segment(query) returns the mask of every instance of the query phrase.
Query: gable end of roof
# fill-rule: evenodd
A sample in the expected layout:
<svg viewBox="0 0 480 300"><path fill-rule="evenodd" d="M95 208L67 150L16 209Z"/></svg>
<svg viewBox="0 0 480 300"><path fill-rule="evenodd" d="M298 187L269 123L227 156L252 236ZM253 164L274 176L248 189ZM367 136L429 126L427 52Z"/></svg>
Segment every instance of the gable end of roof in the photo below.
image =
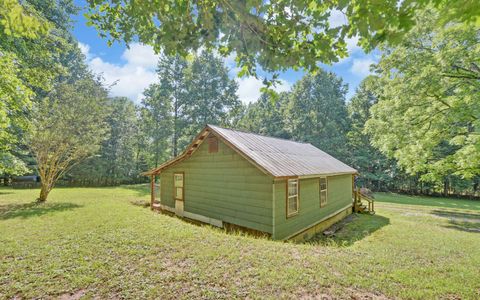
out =
<svg viewBox="0 0 480 300"><path fill-rule="evenodd" d="M246 132L223 128L212 125L207 125L186 149L182 154L168 161L156 168L142 174L145 175L153 175L157 174L162 170L191 156L204 140L210 133L216 136L243 157L266 174L276 177L312 176L347 174L354 174L358 171L337 159L317 148L309 143L304 143L283 139L265 136Z"/></svg>

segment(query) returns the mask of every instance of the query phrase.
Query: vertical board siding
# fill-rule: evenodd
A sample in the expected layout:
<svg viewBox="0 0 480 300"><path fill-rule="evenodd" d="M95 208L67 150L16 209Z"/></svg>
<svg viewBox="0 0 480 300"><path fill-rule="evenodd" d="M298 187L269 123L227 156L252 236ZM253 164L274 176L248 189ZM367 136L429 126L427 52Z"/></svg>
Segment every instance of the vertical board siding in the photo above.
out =
<svg viewBox="0 0 480 300"><path fill-rule="evenodd" d="M184 211L193 213L220 220L237 225L272 233L272 186L273 178L263 173L229 147L219 140L218 145L218 151L214 153L208 153L208 142L202 143L192 156L162 171L161 176L162 187L161 192L161 203L173 208L175 205L173 197L173 173L178 172L184 172Z"/></svg>
<svg viewBox="0 0 480 300"><path fill-rule="evenodd" d="M327 199L327 203L324 207L320 207L320 195L319 178L299 179L300 198L298 215L286 218L286 185L285 180L275 181L275 185L274 189L275 195L275 239L283 239L314 224L327 216L352 203L352 177L349 173L348 175L328 176Z"/></svg>

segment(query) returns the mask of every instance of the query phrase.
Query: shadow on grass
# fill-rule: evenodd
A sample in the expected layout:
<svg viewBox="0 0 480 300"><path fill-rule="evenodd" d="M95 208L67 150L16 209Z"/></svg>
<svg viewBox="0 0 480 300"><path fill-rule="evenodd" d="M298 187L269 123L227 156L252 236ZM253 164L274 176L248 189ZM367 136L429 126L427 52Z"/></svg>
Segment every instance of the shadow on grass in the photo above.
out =
<svg viewBox="0 0 480 300"><path fill-rule="evenodd" d="M150 201L141 199L134 199L129 202L133 205L138 206L145 208L149 208L150 206Z"/></svg>
<svg viewBox="0 0 480 300"><path fill-rule="evenodd" d="M480 233L480 214L448 211L436 210L432 210L431 214L448 219L449 224L443 227L451 229L467 232L473 232Z"/></svg>
<svg viewBox="0 0 480 300"><path fill-rule="evenodd" d="M70 203L28 203L24 204L12 204L4 205L0 206L0 220L5 220L15 218L27 218L44 215L49 213L70 210L81 207L81 205Z"/></svg>
<svg viewBox="0 0 480 300"><path fill-rule="evenodd" d="M322 234L319 234L309 241L309 243L340 247L345 246L349 246L356 242L361 240L390 223L390 220L384 216L378 215L356 214L351 220L343 225L333 236L327 237Z"/></svg>
<svg viewBox="0 0 480 300"><path fill-rule="evenodd" d="M469 219L477 219L480 223L480 214L454 211L438 210L434 210L430 213L437 216L444 217L450 219L462 219L460 220Z"/></svg>
<svg viewBox="0 0 480 300"><path fill-rule="evenodd" d="M477 222L462 222L458 221L450 220L449 225L443 226L446 228L457 230L461 231L468 232L480 233L480 222L476 223Z"/></svg>
<svg viewBox="0 0 480 300"><path fill-rule="evenodd" d="M476 210L480 210L480 200L459 199L455 198L447 198L424 196L415 196L405 195L393 193L375 193L375 201L382 203L391 203L396 204L411 205L428 206L432 207L458 209Z"/></svg>

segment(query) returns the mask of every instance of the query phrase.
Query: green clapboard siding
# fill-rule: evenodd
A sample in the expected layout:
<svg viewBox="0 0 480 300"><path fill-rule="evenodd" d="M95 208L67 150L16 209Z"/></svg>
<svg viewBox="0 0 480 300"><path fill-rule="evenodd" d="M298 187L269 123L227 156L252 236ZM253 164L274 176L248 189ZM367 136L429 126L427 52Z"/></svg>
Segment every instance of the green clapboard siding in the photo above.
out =
<svg viewBox="0 0 480 300"><path fill-rule="evenodd" d="M190 157L162 171L160 176L161 194L161 203L170 207L175 208L173 196L173 173L178 172L184 172L184 200L184 211L197 214L265 232L272 233L272 215L273 177L266 175L229 147L219 140L217 153L208 153L208 143L202 143L197 151Z"/></svg>
<svg viewBox="0 0 480 300"><path fill-rule="evenodd" d="M319 178L305 179L299 180L300 193L299 212L297 215L286 218L286 180L275 181L275 226L274 239L283 239L287 237L311 226L323 218L352 203L352 175L328 176L327 204L320 209Z"/></svg>

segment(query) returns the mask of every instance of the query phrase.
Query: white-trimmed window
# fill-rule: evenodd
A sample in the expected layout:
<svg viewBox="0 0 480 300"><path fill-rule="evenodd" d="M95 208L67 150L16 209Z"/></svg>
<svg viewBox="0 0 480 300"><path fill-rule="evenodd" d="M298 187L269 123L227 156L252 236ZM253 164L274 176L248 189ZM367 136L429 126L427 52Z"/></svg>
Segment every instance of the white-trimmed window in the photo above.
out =
<svg viewBox="0 0 480 300"><path fill-rule="evenodd" d="M320 177L319 186L320 184L320 207L324 207L327 203L327 198L328 192L327 194L328 184L327 177Z"/></svg>
<svg viewBox="0 0 480 300"><path fill-rule="evenodd" d="M175 173L174 176L174 199L183 201L184 197L184 174L182 173Z"/></svg>
<svg viewBox="0 0 480 300"><path fill-rule="evenodd" d="M287 182L287 198L286 205L287 217L289 217L297 214L299 209L299 196L298 198L299 190L299 183L298 179L288 179Z"/></svg>

